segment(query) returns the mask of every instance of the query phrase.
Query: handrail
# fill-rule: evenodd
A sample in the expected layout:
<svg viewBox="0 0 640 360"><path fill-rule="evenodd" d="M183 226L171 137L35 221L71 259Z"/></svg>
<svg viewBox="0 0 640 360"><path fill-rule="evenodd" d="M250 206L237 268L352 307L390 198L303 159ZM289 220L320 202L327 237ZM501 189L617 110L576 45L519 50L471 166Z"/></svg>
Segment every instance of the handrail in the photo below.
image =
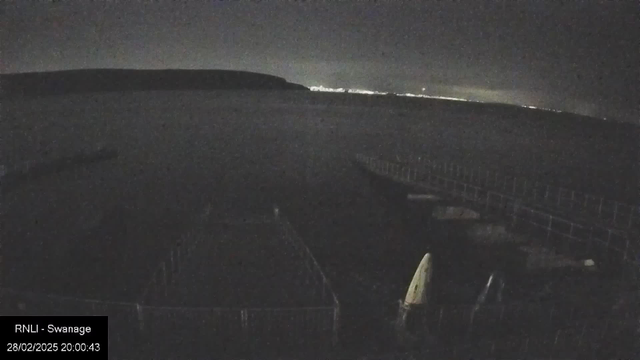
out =
<svg viewBox="0 0 640 360"><path fill-rule="evenodd" d="M426 182L418 179L418 168L357 154L356 159L362 163L375 173L412 185L425 186L439 191L443 191L455 197L460 197L465 201L469 201L482 205L486 211L497 211L502 215L512 217L514 221L518 219L528 222L535 226L546 230L548 239L551 234L557 234L573 239L588 241L595 240L620 252L624 261L630 260L631 235L623 230L613 229L592 224L583 224L538 210L524 204L520 198L509 196L474 185L433 174L428 167L426 171ZM556 226L563 223L568 225L569 231L563 232L553 228L554 222ZM535 222L528 218L542 217L544 223ZM624 249L616 247L616 242L624 242ZM580 232L587 234L587 239ZM499 202L491 201L492 197ZM527 213L531 216L524 217Z"/></svg>
<svg viewBox="0 0 640 360"><path fill-rule="evenodd" d="M604 197L564 188L530 181L525 178L519 178L515 176L504 176L492 170L482 170L475 168L469 168L455 163L438 161L417 156L417 163L429 166L450 177L457 178L489 188L500 189L505 192L520 196L533 195L534 200L542 200L545 204L554 205L559 209L575 211L582 210L586 214L597 217L599 221L607 222L611 226L621 229L632 229L636 232L640 232L640 206L635 206L618 201L610 200ZM415 159L403 160L398 158L398 163L409 164L416 164ZM537 193L541 193L539 198Z"/></svg>

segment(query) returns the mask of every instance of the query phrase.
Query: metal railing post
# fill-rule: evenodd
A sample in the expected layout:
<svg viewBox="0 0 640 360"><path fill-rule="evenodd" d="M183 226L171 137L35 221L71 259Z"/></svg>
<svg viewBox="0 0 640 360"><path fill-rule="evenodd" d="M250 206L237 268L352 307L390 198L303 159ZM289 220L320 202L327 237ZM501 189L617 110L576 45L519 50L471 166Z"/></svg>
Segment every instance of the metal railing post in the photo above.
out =
<svg viewBox="0 0 640 360"><path fill-rule="evenodd" d="M558 197L557 206L560 207L561 205L561 201L563 192L563 188L559 188L558 191Z"/></svg>
<svg viewBox="0 0 640 360"><path fill-rule="evenodd" d="M175 251L171 250L170 257L172 274L177 274L177 261L175 261L174 256L174 252ZM175 276L172 276L171 281L173 283L175 279Z"/></svg>
<svg viewBox="0 0 640 360"><path fill-rule="evenodd" d="M570 238L573 238L573 234L574 224L575 223L571 222L570 230L569 234Z"/></svg>
<svg viewBox="0 0 640 360"><path fill-rule="evenodd" d="M243 336L244 343L247 347L248 349L249 341L249 330L248 317L248 313L247 309L242 309L241 312L241 325Z"/></svg>
<svg viewBox="0 0 640 360"><path fill-rule="evenodd" d="M571 194L571 198L570 209L573 209L574 204L575 200L575 191L572 191Z"/></svg>
<svg viewBox="0 0 640 360"><path fill-rule="evenodd" d="M523 350L523 354L527 354L528 356L528 349L529 341L529 337L527 337L524 344Z"/></svg>
<svg viewBox="0 0 640 360"><path fill-rule="evenodd" d="M604 198L600 198L600 200L598 210L598 214L601 215L602 215L602 210L603 206ZM614 217L614 224L615 222L615 215Z"/></svg>
<svg viewBox="0 0 640 360"><path fill-rule="evenodd" d="M485 211L488 211L490 205L488 204L490 204L491 192L489 191L487 191L486 203L485 207Z"/></svg>
<svg viewBox="0 0 640 360"><path fill-rule="evenodd" d="M560 338L561 330L558 330L556 333L552 349L551 348L550 358L554 358L554 352L558 342L559 336Z"/></svg>
<svg viewBox="0 0 640 360"><path fill-rule="evenodd" d="M628 235L627 236L626 241L626 245L625 250L623 256L623 261L626 261L627 259L629 248L629 243L630 241Z"/></svg>
<svg viewBox="0 0 640 360"><path fill-rule="evenodd" d="M586 323L585 323L582 328L581 334L580 335L578 339L577 349L578 348L580 348L582 344L582 340L585 332L586 330Z"/></svg>
<svg viewBox="0 0 640 360"><path fill-rule="evenodd" d="M340 309L339 303L336 301L334 304L333 325L333 337L332 342L334 347L338 345L339 338L338 333L339 329Z"/></svg>
<svg viewBox="0 0 640 360"><path fill-rule="evenodd" d="M165 263L164 262L161 264L163 283L163 290L165 297L168 295L167 292L167 276Z"/></svg>

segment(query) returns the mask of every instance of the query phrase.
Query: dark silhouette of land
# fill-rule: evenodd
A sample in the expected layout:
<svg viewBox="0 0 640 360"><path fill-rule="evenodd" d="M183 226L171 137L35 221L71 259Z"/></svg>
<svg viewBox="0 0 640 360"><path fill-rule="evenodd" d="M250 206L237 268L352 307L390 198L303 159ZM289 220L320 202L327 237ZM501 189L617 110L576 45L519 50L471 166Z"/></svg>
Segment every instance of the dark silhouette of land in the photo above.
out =
<svg viewBox="0 0 640 360"><path fill-rule="evenodd" d="M287 82L285 79L270 75L241 71L215 70L138 70L116 69L87 69L79 70L9 74L0 75L0 80L2 87L0 94L4 97L61 95L79 93L122 91L181 90L239 90L243 89L264 90L309 90L304 86Z"/></svg>

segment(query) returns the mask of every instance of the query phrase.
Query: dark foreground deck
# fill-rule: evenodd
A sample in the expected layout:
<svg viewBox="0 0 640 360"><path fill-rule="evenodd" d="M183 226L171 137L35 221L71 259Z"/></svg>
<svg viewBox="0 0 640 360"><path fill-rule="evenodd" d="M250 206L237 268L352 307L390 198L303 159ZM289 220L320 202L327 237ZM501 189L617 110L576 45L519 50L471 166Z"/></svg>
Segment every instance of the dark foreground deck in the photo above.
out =
<svg viewBox="0 0 640 360"><path fill-rule="evenodd" d="M338 304L324 275L305 245L285 219L277 218L241 218L233 221L206 221L193 240L186 239L176 244L165 262L160 264L160 275L155 276L147 298L144 313L144 322L148 329L142 336L140 357L148 358L227 356L279 355L303 352L330 351L334 345L338 318Z"/></svg>
<svg viewBox="0 0 640 360"><path fill-rule="evenodd" d="M165 306L188 307L280 308L285 307L300 307L331 306L313 291L313 286L307 282L307 268L305 261L299 250L292 246L285 237L278 223L249 223L232 225L221 223L211 225L208 237L201 242L191 258L175 281L161 305Z"/></svg>

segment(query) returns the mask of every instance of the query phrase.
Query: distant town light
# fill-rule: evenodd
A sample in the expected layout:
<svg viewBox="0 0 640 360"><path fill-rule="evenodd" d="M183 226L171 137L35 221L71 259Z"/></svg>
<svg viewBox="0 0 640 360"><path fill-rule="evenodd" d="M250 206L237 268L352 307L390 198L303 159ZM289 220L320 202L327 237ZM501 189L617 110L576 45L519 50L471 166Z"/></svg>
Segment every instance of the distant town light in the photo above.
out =
<svg viewBox="0 0 640 360"><path fill-rule="evenodd" d="M352 93L365 94L374 95L372 94L384 95L388 94L387 92L383 92L361 89L355 89L333 88L325 87L321 85L319 86L311 86L310 89L311 91L330 92L343 92Z"/></svg>
<svg viewBox="0 0 640 360"><path fill-rule="evenodd" d="M321 85L309 87L311 91L326 92L349 93L373 95L393 95L409 97L415 97L435 99L480 103L484 103L484 101L473 100L460 98L441 96L428 95L424 94L402 93L383 92L370 90L360 89L338 88L332 88ZM532 109L555 112L556 113L562 113L565 111L524 104L515 104L511 103L511 105ZM426 92L426 87L422 87L421 90ZM603 118L603 120L607 120L607 118Z"/></svg>
<svg viewBox="0 0 640 360"><path fill-rule="evenodd" d="M345 90L346 89L340 88L337 89L325 87L321 85L319 86L311 86L310 89L311 91L330 92L344 92Z"/></svg>

